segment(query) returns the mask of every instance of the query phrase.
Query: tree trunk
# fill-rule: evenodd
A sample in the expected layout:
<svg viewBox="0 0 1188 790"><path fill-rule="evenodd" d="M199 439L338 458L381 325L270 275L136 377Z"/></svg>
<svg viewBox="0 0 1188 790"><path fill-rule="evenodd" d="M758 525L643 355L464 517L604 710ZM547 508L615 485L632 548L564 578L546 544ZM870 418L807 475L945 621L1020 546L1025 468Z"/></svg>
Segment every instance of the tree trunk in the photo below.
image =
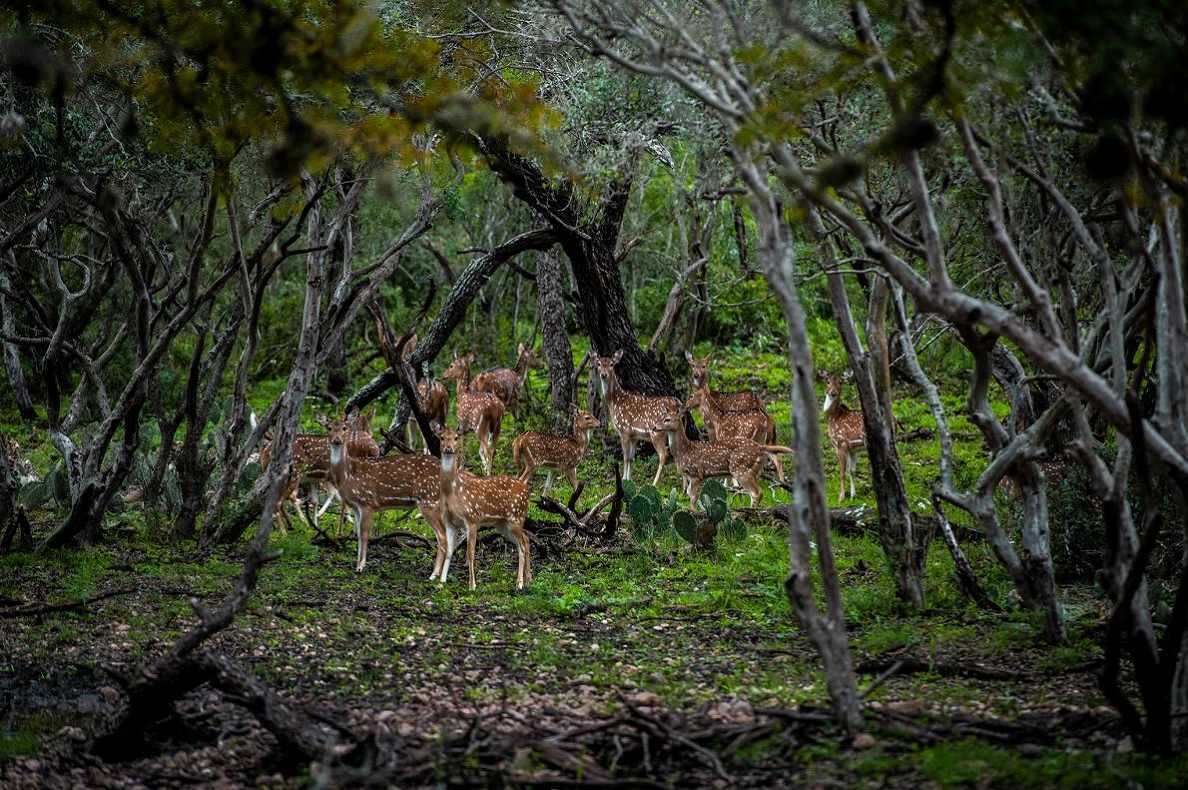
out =
<svg viewBox="0 0 1188 790"><path fill-rule="evenodd" d="M538 306L542 331L542 349L548 365L553 416L552 423L554 431L560 434L567 434L572 426L571 409L575 402L573 357L565 322L566 311L563 295L563 281L560 264L556 255L549 251L538 255L537 274Z"/></svg>
<svg viewBox="0 0 1188 790"><path fill-rule="evenodd" d="M35 419L36 415L21 363L19 350L14 343L2 342L5 367L9 383L13 391L19 412L24 420L29 421ZM9 277L4 271L0 270L0 331L6 336L17 335L14 308L8 301L4 293L11 285Z"/></svg>
<svg viewBox="0 0 1188 790"><path fill-rule="evenodd" d="M670 373L656 355L640 347L630 316L615 252L619 231L630 193L632 177L611 183L607 195L598 206L590 208L568 181L550 184L538 166L529 160L512 152L505 141L493 138L482 138L480 147L493 171L512 187L514 194L550 224L570 263L573 282L579 302L578 316L593 348L601 355L608 356L621 349L625 354L617 369L626 389L648 395L676 395L677 391Z"/></svg>
<svg viewBox="0 0 1188 790"><path fill-rule="evenodd" d="M858 692L850 653L838 577L831 546L830 524L821 458L820 433L812 359L803 310L796 290L794 251L789 231L779 204L768 187L767 176L745 152L733 147L731 153L738 173L750 191L751 202L758 226L758 250L763 273L782 308L788 329L788 359L793 378L790 396L794 441L797 457L792 506L789 510L789 537L790 571L784 586L790 603L821 656L835 717L849 733L863 729L862 704ZM810 559L812 541L815 540L826 609L823 613L816 604Z"/></svg>
<svg viewBox="0 0 1188 790"><path fill-rule="evenodd" d="M825 236L818 216L814 212L809 218L827 273L829 291L837 324L855 377L862 411L866 446L879 517L879 538L900 599L918 609L924 605L923 574L926 546L918 545L892 427L889 360L885 327L889 290L884 280L879 278L872 290L867 326L868 351L862 348L842 277L838 271L831 241Z"/></svg>

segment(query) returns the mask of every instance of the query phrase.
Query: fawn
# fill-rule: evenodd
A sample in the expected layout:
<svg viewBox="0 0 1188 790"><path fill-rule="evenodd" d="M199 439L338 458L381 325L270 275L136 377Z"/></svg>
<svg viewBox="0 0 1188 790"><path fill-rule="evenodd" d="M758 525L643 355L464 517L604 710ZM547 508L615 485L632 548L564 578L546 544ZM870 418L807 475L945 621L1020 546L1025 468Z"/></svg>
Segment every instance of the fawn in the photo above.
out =
<svg viewBox="0 0 1188 790"><path fill-rule="evenodd" d="M326 420L323 416L320 420L327 429L329 476L344 504L353 510L358 545L356 571L362 571L365 565L371 525L376 511L417 507L434 532L437 544L434 570L429 579L440 576L446 563L444 534L438 502L440 486L438 459L422 454L397 455L374 459L353 457L349 423L346 419Z"/></svg>
<svg viewBox="0 0 1188 790"><path fill-rule="evenodd" d="M480 446L479 452L485 473L489 475L504 413L504 403L496 396L487 392L478 392L472 388L470 368L474 358L472 351L454 360L442 375L442 379L454 379L457 384L455 399L459 433L475 432Z"/></svg>
<svg viewBox="0 0 1188 790"><path fill-rule="evenodd" d="M689 440L684 431L684 417L686 412L682 411L677 417L669 419L663 426L674 438L673 450L676 465L682 476L685 490L693 507L699 507L698 496L705 479L713 477L731 477L734 483L748 492L752 508L762 501L762 490L757 479L759 469L770 459L774 461L775 455L795 452L792 448L759 443L747 438L704 441Z"/></svg>
<svg viewBox="0 0 1188 790"><path fill-rule="evenodd" d="M537 432L527 432L518 436L512 443L513 464L523 469L520 479L528 482L539 467L545 467L548 471L543 492L550 490L554 469L566 474L573 489L577 487L576 467L586 452L593 430L601 425L600 421L587 410L574 410L572 435L562 436Z"/></svg>
<svg viewBox="0 0 1188 790"><path fill-rule="evenodd" d="M698 358L686 351L685 356L691 367L691 382L694 390L705 389L708 395L708 399L713 401L718 410L722 412L747 412L756 411L765 413L765 405L761 397L751 392L726 393L712 391L709 384L709 366L712 358L709 356Z"/></svg>
<svg viewBox="0 0 1188 790"><path fill-rule="evenodd" d="M643 439L650 441L658 456L658 466L652 484L657 485L667 459L668 451L666 430L661 427L669 418L680 413L681 405L677 398L665 396L647 396L622 389L614 366L622 359L623 352L620 348L612 357L597 357L596 366L600 380L602 394L607 403L610 419L615 430L619 434L624 464L623 480L631 479L631 468L636 449L636 442Z"/></svg>
<svg viewBox="0 0 1188 790"><path fill-rule="evenodd" d="M303 521L310 525L300 505L298 494L302 486L312 486L314 491L315 516L314 523L322 516L335 499L340 499L337 490L330 479L328 437L324 435L310 434L299 434L294 439L289 470L280 490L277 508L282 530L291 525L284 508L285 503L292 504ZM348 441L352 456L359 458L379 457L379 447L371 433L370 423L373 415L369 412L355 414L348 424ZM259 452L259 461L262 474L269 466L272 450L270 436L266 434L264 438L266 442ZM316 487L326 488L329 496L321 506L317 508ZM255 426L254 412L251 416L251 424ZM343 519L340 513L339 530Z"/></svg>
<svg viewBox="0 0 1188 790"><path fill-rule="evenodd" d="M839 503L845 501L845 482L848 474L850 483L850 497L855 497L854 469L856 462L856 451L865 445L865 431L862 411L849 409L841 400L843 376L824 372L820 375L826 382L826 396L822 407L827 423L827 435L837 457L839 472Z"/></svg>
<svg viewBox="0 0 1188 790"><path fill-rule="evenodd" d="M517 350L517 359L513 368L492 368L477 375L474 380L474 390L491 393L498 397L508 409L519 419L521 413L521 402L529 366L536 367L539 363L536 353L524 344L520 343Z"/></svg>
<svg viewBox="0 0 1188 790"><path fill-rule="evenodd" d="M440 510L445 540L445 560L440 573L440 582L445 583L456 539L456 530L464 529L471 590L476 589L475 558L478 526L492 523L517 548L518 558L516 589L520 590L530 585L532 578L530 547L524 525L529 505L529 485L521 479L507 476L482 477L471 474L462 469L460 434L450 429L443 429L439 434L441 450L439 486L440 494Z"/></svg>

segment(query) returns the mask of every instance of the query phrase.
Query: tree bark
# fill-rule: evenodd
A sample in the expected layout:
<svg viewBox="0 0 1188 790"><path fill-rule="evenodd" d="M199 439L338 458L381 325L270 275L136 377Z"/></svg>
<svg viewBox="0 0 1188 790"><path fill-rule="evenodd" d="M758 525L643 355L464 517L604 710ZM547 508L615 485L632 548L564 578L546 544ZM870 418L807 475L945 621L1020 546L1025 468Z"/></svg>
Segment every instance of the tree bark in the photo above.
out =
<svg viewBox="0 0 1188 790"><path fill-rule="evenodd" d="M493 138L481 138L480 147L492 170L511 186L515 195L550 224L570 263L575 291L580 303L578 314L592 347L601 355L608 356L621 349L625 354L617 368L626 389L648 395L676 395L677 391L671 375L658 356L640 346L631 321L615 251L622 220L630 194L632 176L611 183L606 196L598 206L590 208L568 181L550 184L539 167L528 159L512 152L505 141Z"/></svg>
<svg viewBox="0 0 1188 790"><path fill-rule="evenodd" d="M537 274L538 308L541 323L542 337L541 347L547 363L549 372L551 401L553 412L552 425L555 432L566 436L572 427L571 409L575 402L573 357L566 326L566 308L563 296L563 284L560 262L552 250L538 255Z"/></svg>
<svg viewBox="0 0 1188 790"><path fill-rule="evenodd" d="M889 290L884 280L879 279L872 290L867 327L868 351L861 346L842 276L838 271L831 241L825 235L819 218L814 211L809 218L827 273L828 287L838 328L848 355L858 391L863 419L866 447L879 516L879 539L900 599L917 609L924 605L923 574L926 546L918 545L892 427L889 363L885 326Z"/></svg>
<svg viewBox="0 0 1188 790"><path fill-rule="evenodd" d="M21 363L20 354L16 345L10 342L2 341L4 362L9 383L13 391L19 412L24 420L29 421L35 419L36 415ZM14 305L10 304L4 292L11 288L11 282L6 272L0 267L0 333L7 337L17 335Z"/></svg>

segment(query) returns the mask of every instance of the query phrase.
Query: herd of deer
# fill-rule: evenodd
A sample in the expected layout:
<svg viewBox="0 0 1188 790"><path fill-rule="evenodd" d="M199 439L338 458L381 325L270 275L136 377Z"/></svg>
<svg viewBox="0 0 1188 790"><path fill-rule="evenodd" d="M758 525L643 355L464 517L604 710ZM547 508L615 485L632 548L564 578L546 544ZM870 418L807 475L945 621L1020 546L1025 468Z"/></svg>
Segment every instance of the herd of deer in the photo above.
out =
<svg viewBox="0 0 1188 790"><path fill-rule="evenodd" d="M427 376L418 386L418 399L440 441L440 457L413 453L382 457L370 429L370 413L317 421L327 430L324 435L300 434L293 444L291 465L282 485L278 507L281 524L289 523L283 504L298 504L299 489L320 486L331 494L316 515L320 517L335 499L340 500L340 526L347 509L353 514L358 545L356 571L365 568L370 529L377 510L418 508L436 536L436 556L431 578L445 583L457 541L466 541L470 588L476 588L475 563L476 534L480 526L493 525L516 547L519 555L516 588L524 589L532 580L529 542L524 527L529 505L530 481L540 467L547 470L546 492L556 470L577 488L577 468L600 421L588 411L573 408L572 432L568 435L524 431L512 443L512 457L519 476L491 475L493 460L505 412L521 413L527 369L535 362L533 352L521 345L514 369L494 368L472 378L473 352L456 357L440 378L455 381L456 431L445 427L450 397L443 384ZM615 368L624 354L621 350L609 357L596 357L595 370L612 427L621 441L624 479L630 479L638 442L649 441L659 458L652 484L657 485L670 453L693 507L699 507L698 495L706 478L724 477L749 494L752 508L763 498L758 476L765 464L772 464L781 482L785 476L777 456L794 452L792 448L775 444L775 426L761 397L749 392L723 393L710 388L709 358L686 355L692 371L692 394L684 404L678 398L644 395L623 388ZM824 407L830 441L837 453L843 500L847 471L853 487L854 451L863 444L862 414L841 404L841 377L826 374L827 395ZM476 433L484 477L463 469L462 435ZM691 409L699 409L709 440L691 440L685 432ZM261 468L268 467L270 447L260 453Z"/></svg>

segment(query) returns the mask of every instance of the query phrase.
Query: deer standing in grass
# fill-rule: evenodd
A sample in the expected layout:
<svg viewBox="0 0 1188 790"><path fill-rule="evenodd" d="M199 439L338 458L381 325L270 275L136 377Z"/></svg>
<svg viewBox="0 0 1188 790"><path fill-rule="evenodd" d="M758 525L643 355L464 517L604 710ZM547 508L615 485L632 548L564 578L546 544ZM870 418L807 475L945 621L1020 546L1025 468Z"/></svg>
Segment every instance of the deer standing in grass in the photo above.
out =
<svg viewBox="0 0 1188 790"><path fill-rule="evenodd" d="M457 383L455 399L459 433L475 432L480 446L479 452L485 473L489 475L505 409L503 402L494 394L473 390L469 368L474 358L473 351L456 358L442 375L442 379L453 379Z"/></svg>
<svg viewBox="0 0 1188 790"><path fill-rule="evenodd" d="M587 449L593 429L598 428L601 424L597 417L585 410L574 410L573 427L570 437L536 432L527 432L518 436L512 443L513 464L523 469L520 479L528 482L539 467L545 467L548 471L544 488L545 493L551 488L553 469L564 473L575 490L578 484L576 469Z"/></svg>
<svg viewBox="0 0 1188 790"><path fill-rule="evenodd" d="M438 505L440 486L440 466L437 457L421 454L396 455L380 458L353 458L350 437L350 425L346 419L321 420L327 429L329 476L343 502L353 513L358 544L356 571L362 571L366 562L369 537L375 513L380 510L418 508L436 536L436 556L431 580L442 576L447 559L445 554L446 540Z"/></svg>
<svg viewBox="0 0 1188 790"><path fill-rule="evenodd" d="M762 397L752 392L738 392L734 393L716 392L710 388L710 377L709 366L713 357L707 356L699 358L686 351L686 359L691 367L691 380L694 391L704 389L708 395L707 400L712 400L715 407L722 412L761 412L766 414L766 407Z"/></svg>
<svg viewBox="0 0 1188 790"><path fill-rule="evenodd" d="M660 396L648 396L628 391L622 387L614 367L622 358L623 352L620 348L612 357L597 357L596 366L600 380L602 394L607 403L611 422L620 439L624 466L623 479L631 479L632 462L636 451L636 441L647 439L651 443L658 457L658 467L651 485L657 485L668 456L667 432L661 426L681 411L680 401L676 397Z"/></svg>
<svg viewBox="0 0 1188 790"><path fill-rule="evenodd" d="M492 368L477 375L474 380L474 390L482 392L488 392L498 397L508 409L519 419L521 415L522 400L528 369L539 364L537 356L532 349L521 342L518 346L516 363L512 369L504 368Z"/></svg>
<svg viewBox="0 0 1188 790"><path fill-rule="evenodd" d="M827 423L827 435L836 454L839 470L839 503L845 501L845 485L847 474L849 477L851 498L855 496L854 471L857 450L865 446L865 431L862 411L849 409L842 401L843 376L823 372L822 377L826 382L826 396L823 405L823 410Z"/></svg>
<svg viewBox="0 0 1188 790"><path fill-rule="evenodd" d="M439 433L441 452L439 481L440 491L440 509L445 539L445 560L440 575L441 582L445 583L456 540L456 530L464 530L471 590L476 589L475 557L478 527L484 524L493 524L517 549L518 557L516 590L530 586L532 578L530 547L524 525L529 505L529 485L521 479L507 476L483 477L470 474L463 469L460 438L459 433L447 428Z"/></svg>
<svg viewBox="0 0 1188 790"><path fill-rule="evenodd" d="M774 420L763 411L726 412L718 408L707 387L703 386L694 392L686 402L686 409L698 408L711 440L747 439L762 444L774 443L776 438ZM772 460L778 479L782 482L786 480L782 465L773 455Z"/></svg>
<svg viewBox="0 0 1188 790"><path fill-rule="evenodd" d="M759 443L747 438L695 441L688 439L684 429L684 417L687 412L682 412L666 421L662 427L674 437L673 450L675 463L682 476L685 490L693 507L700 507L698 496L705 480L714 477L731 477L735 485L749 492L752 508L762 501L762 491L757 478L760 468L770 459L774 461L774 456L793 452L793 448Z"/></svg>
<svg viewBox="0 0 1188 790"><path fill-rule="evenodd" d="M278 496L277 513L283 531L291 524L284 508L285 503L292 504L303 521L311 527L301 507L297 494L304 486L312 491L315 507L314 526L335 499L340 499L338 492L330 478L328 436L315 434L300 434L295 437L292 447L290 466ZM348 423L348 442L352 456L358 458L379 457L380 449L371 432L372 412L356 414ZM259 452L259 461L262 472L266 471L269 465L272 450L270 438L265 434L266 443ZM319 487L326 489L329 496L319 508L315 491ZM250 418L254 430L256 422L254 412ZM343 519L340 513L339 530Z"/></svg>

